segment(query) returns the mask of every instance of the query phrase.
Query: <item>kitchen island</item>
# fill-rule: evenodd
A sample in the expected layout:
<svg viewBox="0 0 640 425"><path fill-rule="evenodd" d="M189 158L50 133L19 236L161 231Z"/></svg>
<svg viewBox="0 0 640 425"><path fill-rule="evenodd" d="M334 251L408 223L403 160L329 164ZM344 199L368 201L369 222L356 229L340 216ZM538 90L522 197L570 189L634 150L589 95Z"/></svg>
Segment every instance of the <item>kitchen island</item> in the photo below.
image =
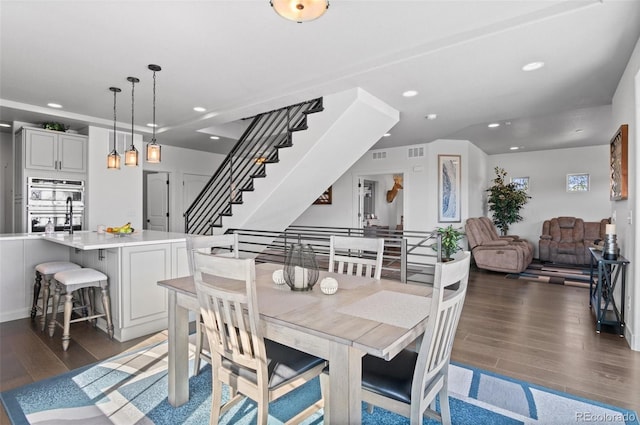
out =
<svg viewBox="0 0 640 425"><path fill-rule="evenodd" d="M88 231L83 231L72 233L56 233L51 235L13 234L0 235L0 265L2 280L0 284L0 307L2 314L0 322L29 316L31 305L35 264L47 261L69 261L101 271L109 277L115 339L125 341L167 328L167 295L165 290L157 285L158 281L187 275L186 234L145 230L130 234L118 235ZM104 328L105 322L99 320L98 325Z"/></svg>

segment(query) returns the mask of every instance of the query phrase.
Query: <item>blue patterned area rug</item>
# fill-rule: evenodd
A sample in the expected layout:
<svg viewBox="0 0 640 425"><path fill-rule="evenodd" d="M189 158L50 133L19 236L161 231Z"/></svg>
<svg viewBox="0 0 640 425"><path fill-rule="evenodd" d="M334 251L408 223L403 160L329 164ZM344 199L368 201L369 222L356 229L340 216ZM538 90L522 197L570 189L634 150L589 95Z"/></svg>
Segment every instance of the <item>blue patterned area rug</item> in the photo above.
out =
<svg viewBox="0 0 640 425"><path fill-rule="evenodd" d="M128 354L124 354L100 363L69 372L59 376L0 393L0 397L13 424L33 424L48 425L77 423L85 425L100 424L145 425L205 424L209 421L211 382L210 365L205 365L198 376L190 378L190 402L177 408L170 406L167 400L167 343L163 343ZM453 423L458 425L499 424L639 424L635 412L577 397L459 364L452 364L450 368L450 401ZM269 405L269 424L281 424L321 397L317 379ZM222 424L251 424L256 422L256 411L254 402L247 400L240 403L222 417ZM363 425L409 424L407 419L376 407L373 413L362 412ZM306 424L323 424L322 410L307 420ZM431 425L437 422L425 419L425 424ZM228 397L226 387L223 399Z"/></svg>

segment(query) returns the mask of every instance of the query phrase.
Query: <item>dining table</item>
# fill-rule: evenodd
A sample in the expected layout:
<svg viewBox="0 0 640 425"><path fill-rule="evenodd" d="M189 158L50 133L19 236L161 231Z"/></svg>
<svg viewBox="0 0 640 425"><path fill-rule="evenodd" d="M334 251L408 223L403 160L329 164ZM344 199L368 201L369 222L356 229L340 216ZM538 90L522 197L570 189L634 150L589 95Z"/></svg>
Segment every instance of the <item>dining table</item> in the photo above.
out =
<svg viewBox="0 0 640 425"><path fill-rule="evenodd" d="M317 284L309 291L293 291L286 284L281 285L274 283L273 272L283 268L283 264L257 263L256 268L256 286L261 327L264 337L329 361L329 394L325 394L324 424L361 424L361 387L362 357L368 354L389 360L408 346L424 333L430 309L432 288L428 285L402 283L398 281L340 274L320 271ZM180 406L189 400L189 311L200 312L193 275L161 281L157 283L168 290L168 401L173 406ZM333 295L326 295L321 291L320 282L328 276L338 280L338 289Z"/></svg>

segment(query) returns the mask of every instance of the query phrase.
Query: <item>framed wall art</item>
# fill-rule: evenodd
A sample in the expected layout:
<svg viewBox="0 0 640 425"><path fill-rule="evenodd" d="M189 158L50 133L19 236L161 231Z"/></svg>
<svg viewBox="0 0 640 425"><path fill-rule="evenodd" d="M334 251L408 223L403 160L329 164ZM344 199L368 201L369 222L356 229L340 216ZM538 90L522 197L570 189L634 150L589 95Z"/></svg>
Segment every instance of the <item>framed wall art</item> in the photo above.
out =
<svg viewBox="0 0 640 425"><path fill-rule="evenodd" d="M461 182L461 155L438 155L438 222L461 222L461 206L460 202Z"/></svg>
<svg viewBox="0 0 640 425"><path fill-rule="evenodd" d="M627 199L628 195L628 167L628 125L624 124L618 130L610 142L610 200L615 201Z"/></svg>
<svg viewBox="0 0 640 425"><path fill-rule="evenodd" d="M590 188L590 175L585 173L580 173L576 174L567 174L566 187L566 191L574 193L577 192L588 192Z"/></svg>
<svg viewBox="0 0 640 425"><path fill-rule="evenodd" d="M313 204L316 205L328 205L332 204L332 186L331 186L326 190L315 200Z"/></svg>

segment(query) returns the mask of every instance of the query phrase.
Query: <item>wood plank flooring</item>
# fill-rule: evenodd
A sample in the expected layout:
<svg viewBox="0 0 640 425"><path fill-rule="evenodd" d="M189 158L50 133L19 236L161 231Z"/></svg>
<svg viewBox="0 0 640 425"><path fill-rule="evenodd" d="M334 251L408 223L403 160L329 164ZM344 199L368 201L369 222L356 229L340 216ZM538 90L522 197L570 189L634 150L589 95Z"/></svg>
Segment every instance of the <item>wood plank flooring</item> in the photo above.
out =
<svg viewBox="0 0 640 425"><path fill-rule="evenodd" d="M452 360L580 396L623 407L640 412L640 352L631 351L626 340L613 333L596 334L594 318L588 307L588 289L519 280L505 279L504 274L472 270L468 292L453 349ZM0 324L0 392L105 359L119 353L166 339L166 331L124 343L109 340L103 332L94 329L87 323L74 324L71 331L72 341L68 351L62 352L59 331L52 340L27 318ZM10 424L4 408L0 406L0 424Z"/></svg>

